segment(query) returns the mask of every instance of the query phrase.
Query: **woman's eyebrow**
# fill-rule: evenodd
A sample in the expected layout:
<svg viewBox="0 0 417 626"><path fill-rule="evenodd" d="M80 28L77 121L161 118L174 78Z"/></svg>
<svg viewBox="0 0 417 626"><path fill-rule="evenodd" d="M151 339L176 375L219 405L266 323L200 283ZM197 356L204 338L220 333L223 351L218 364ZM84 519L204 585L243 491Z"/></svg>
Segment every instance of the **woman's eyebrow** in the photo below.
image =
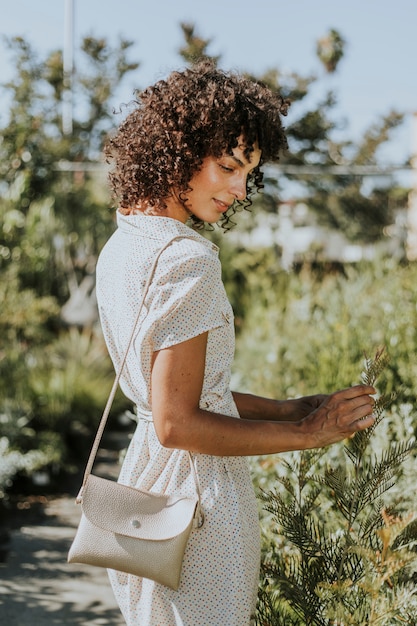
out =
<svg viewBox="0 0 417 626"><path fill-rule="evenodd" d="M232 154L231 157L239 166L244 167L245 164L243 163L241 159Z"/></svg>
<svg viewBox="0 0 417 626"><path fill-rule="evenodd" d="M243 162L242 160L235 156L236 155L230 154L232 155L229 155L236 163L238 165L241 167L245 167L245 165L249 165L250 163L250 161Z"/></svg>
<svg viewBox="0 0 417 626"><path fill-rule="evenodd" d="M243 168L248 165L252 165L252 161L245 158L244 156L244 160L243 160L232 153L228 153L228 154L223 155L230 158L240 167ZM260 165L253 165L251 172L256 169Z"/></svg>

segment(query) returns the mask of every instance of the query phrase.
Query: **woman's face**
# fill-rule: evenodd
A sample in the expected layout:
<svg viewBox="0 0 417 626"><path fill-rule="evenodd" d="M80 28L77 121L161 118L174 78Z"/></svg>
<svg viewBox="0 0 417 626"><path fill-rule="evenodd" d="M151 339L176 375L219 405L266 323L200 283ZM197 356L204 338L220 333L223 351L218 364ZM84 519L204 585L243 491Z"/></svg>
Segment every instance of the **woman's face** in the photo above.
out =
<svg viewBox="0 0 417 626"><path fill-rule="evenodd" d="M206 223L216 223L232 204L236 200L244 200L246 196L247 179L252 170L258 166L261 158L261 151L255 146L248 162L244 154L245 144L239 142L238 146L229 154L225 154L218 158L210 156L204 159L201 169L194 174L189 183L191 190L185 193L187 211ZM167 215L185 222L190 217L175 193L167 202Z"/></svg>

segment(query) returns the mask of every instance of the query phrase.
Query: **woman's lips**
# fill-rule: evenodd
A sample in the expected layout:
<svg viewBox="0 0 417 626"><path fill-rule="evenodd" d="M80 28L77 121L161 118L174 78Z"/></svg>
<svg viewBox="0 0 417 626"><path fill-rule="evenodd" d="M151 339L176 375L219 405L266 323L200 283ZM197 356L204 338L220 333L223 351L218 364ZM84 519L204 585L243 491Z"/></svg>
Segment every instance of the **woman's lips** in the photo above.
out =
<svg viewBox="0 0 417 626"><path fill-rule="evenodd" d="M223 202L217 199L214 199L214 201L217 206L219 211L222 212L222 213L227 211L230 205Z"/></svg>

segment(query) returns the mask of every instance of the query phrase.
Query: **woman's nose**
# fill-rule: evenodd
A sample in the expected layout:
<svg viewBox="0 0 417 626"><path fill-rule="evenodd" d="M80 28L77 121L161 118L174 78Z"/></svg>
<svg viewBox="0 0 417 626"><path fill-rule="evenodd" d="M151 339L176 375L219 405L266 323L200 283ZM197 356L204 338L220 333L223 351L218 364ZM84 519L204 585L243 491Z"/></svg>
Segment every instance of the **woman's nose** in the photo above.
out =
<svg viewBox="0 0 417 626"><path fill-rule="evenodd" d="M243 200L245 199L247 194L246 183L246 178L240 178L235 180L233 184L232 191L233 194L237 200Z"/></svg>

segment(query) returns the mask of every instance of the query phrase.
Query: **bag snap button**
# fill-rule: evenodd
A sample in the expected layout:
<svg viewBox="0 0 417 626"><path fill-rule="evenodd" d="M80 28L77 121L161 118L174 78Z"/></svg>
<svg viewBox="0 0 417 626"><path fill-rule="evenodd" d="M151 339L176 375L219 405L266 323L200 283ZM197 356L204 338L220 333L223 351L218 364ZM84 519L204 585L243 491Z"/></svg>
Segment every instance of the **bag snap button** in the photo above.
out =
<svg viewBox="0 0 417 626"><path fill-rule="evenodd" d="M131 521L131 525L135 528L140 528L141 524L140 524L139 520L134 519L134 520Z"/></svg>

